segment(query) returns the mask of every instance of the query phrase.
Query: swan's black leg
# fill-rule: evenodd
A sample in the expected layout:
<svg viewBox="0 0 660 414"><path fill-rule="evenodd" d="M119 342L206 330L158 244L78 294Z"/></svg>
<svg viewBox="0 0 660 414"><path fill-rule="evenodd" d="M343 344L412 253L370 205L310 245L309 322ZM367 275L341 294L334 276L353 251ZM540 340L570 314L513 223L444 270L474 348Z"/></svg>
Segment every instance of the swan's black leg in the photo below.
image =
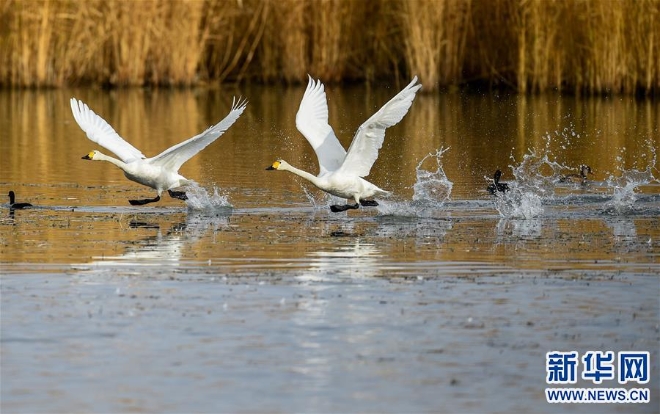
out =
<svg viewBox="0 0 660 414"><path fill-rule="evenodd" d="M359 204L355 203L357 204L351 205L350 204L344 205L331 205L330 208L332 212L342 212L351 209L357 209L359 208Z"/></svg>
<svg viewBox="0 0 660 414"><path fill-rule="evenodd" d="M128 200L131 205L144 205L149 203L156 202L160 200L160 196L156 196L155 198L151 199L132 200Z"/></svg>
<svg viewBox="0 0 660 414"><path fill-rule="evenodd" d="M185 192L183 191L176 191L168 190L170 197L182 200L187 200L188 198Z"/></svg>
<svg viewBox="0 0 660 414"><path fill-rule="evenodd" d="M377 201L375 200L360 200L360 204L365 207L374 207L379 205Z"/></svg>

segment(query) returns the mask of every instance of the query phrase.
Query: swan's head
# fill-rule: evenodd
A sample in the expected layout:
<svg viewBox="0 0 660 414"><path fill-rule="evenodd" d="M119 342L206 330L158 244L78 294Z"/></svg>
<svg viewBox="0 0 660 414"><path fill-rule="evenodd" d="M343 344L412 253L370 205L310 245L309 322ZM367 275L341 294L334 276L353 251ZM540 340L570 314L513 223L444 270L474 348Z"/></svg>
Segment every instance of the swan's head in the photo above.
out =
<svg viewBox="0 0 660 414"><path fill-rule="evenodd" d="M98 156L99 152L95 150L94 150L82 157L82 159L89 160L98 160Z"/></svg>
<svg viewBox="0 0 660 414"><path fill-rule="evenodd" d="M289 165L288 163L283 160L277 160L270 166L265 169L268 170L286 170Z"/></svg>

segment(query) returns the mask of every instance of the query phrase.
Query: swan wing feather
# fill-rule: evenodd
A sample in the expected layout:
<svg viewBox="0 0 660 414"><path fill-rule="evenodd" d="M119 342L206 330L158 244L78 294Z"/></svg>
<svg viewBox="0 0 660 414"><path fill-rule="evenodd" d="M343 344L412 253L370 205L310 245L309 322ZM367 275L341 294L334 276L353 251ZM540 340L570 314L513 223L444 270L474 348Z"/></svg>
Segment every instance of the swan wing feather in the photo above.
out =
<svg viewBox="0 0 660 414"><path fill-rule="evenodd" d="M385 130L401 121L410 108L418 90L423 86L417 83L416 75L411 82L405 88L389 101L377 112L361 125L356 133L341 167L342 172L348 174L354 174L361 177L365 177L369 175L370 171L378 156L378 152L384 142Z"/></svg>
<svg viewBox="0 0 660 414"><path fill-rule="evenodd" d="M80 128L84 131L89 139L116 154L120 159L126 163L138 159L142 159L146 157L137 149L122 138L119 135L108 122L94 112L83 102L72 97L70 102L73 115Z"/></svg>
<svg viewBox="0 0 660 414"><path fill-rule="evenodd" d="M323 84L319 81L315 81L312 77L308 75L309 79L307 88L301 101L299 109L296 116L296 127L303 134L314 150L317 156L320 170L320 175L337 170L342 164L346 155L346 151L338 140L333 130L328 121L328 106Z"/></svg>
<svg viewBox="0 0 660 414"><path fill-rule="evenodd" d="M150 164L159 166L176 171L187 161L213 142L235 123L245 109L247 104L247 100L234 98L231 109L228 115L218 123L210 127L203 132L187 140L169 148L158 155L150 159Z"/></svg>

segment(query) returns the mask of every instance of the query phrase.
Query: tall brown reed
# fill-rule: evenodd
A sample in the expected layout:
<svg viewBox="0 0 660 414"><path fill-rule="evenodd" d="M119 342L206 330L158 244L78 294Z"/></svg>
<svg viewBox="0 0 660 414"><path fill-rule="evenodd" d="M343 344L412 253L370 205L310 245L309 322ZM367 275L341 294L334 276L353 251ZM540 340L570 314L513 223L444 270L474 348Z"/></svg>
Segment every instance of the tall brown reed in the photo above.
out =
<svg viewBox="0 0 660 414"><path fill-rule="evenodd" d="M419 75L423 79L426 88L432 89L449 84L456 84L460 82L460 73L462 66L466 39L468 18L471 5L470 0L449 0L441 2L433 0L410 0L401 2L402 8L400 18L404 36L406 64L409 72Z"/></svg>
<svg viewBox="0 0 660 414"><path fill-rule="evenodd" d="M409 78L416 73L427 89L476 82L513 88L521 92L537 92L553 89L571 90L580 93L656 93L660 87L660 0L368 0L206 0L192 1L146 0L135 3L121 0L0 0L0 85L24 87L90 83L110 85L188 85L204 82L252 79L264 82L304 82L307 72L327 82L360 79L364 80Z"/></svg>
<svg viewBox="0 0 660 414"><path fill-rule="evenodd" d="M307 34L306 14L307 6L305 2L297 0L268 0L267 4L265 33L259 48L259 65L260 71L257 78L265 82L270 82L282 79L289 83L304 80L305 70L309 64L307 51L309 47L309 38Z"/></svg>
<svg viewBox="0 0 660 414"><path fill-rule="evenodd" d="M516 73L516 84L519 91L525 92L529 89L539 91L559 86L561 82L561 70L564 58L557 42L557 33L560 29L560 20L561 6L552 2L541 0L531 0L526 2L521 2L514 12L513 31L514 40L518 43L516 62L514 69Z"/></svg>

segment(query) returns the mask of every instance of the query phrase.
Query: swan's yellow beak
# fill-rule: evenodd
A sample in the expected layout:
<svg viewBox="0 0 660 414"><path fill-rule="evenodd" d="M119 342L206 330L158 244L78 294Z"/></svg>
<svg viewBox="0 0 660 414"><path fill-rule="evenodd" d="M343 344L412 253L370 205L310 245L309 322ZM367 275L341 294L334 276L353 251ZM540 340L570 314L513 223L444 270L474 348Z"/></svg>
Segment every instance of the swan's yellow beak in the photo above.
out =
<svg viewBox="0 0 660 414"><path fill-rule="evenodd" d="M268 170L276 170L278 169L280 165L280 161L275 161L272 165L265 169Z"/></svg>
<svg viewBox="0 0 660 414"><path fill-rule="evenodd" d="M90 160L92 160L93 159L94 151L93 151L88 154L82 157L81 159Z"/></svg>

